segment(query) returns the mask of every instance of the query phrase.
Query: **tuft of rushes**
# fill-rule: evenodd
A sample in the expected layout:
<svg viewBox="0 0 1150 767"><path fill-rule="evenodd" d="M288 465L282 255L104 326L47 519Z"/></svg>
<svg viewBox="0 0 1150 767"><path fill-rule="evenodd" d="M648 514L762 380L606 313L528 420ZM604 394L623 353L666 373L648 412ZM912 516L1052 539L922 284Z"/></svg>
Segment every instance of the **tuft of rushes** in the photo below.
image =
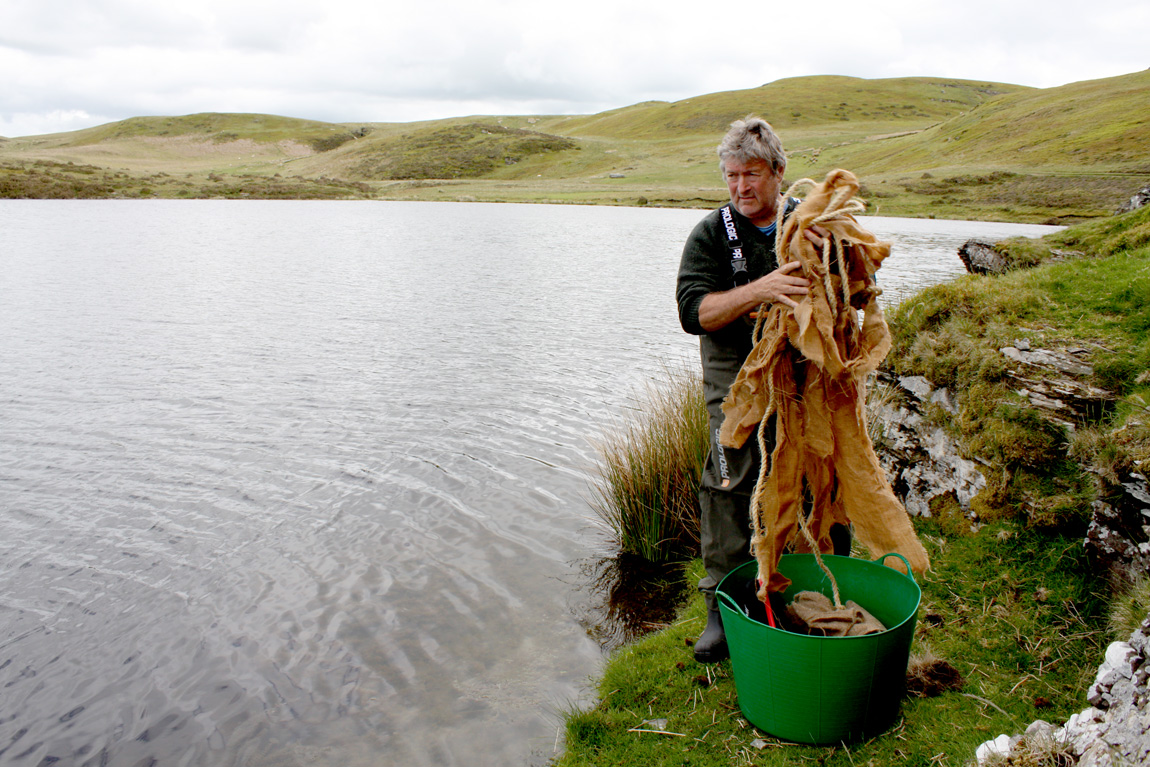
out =
<svg viewBox="0 0 1150 767"><path fill-rule="evenodd" d="M655 563L688 558L697 552L699 537L698 487L708 448L708 424L700 374L668 368L664 380L649 387L647 396L625 421L604 435L596 445L600 458L590 501L598 516L605 522L620 552L635 554Z"/></svg>

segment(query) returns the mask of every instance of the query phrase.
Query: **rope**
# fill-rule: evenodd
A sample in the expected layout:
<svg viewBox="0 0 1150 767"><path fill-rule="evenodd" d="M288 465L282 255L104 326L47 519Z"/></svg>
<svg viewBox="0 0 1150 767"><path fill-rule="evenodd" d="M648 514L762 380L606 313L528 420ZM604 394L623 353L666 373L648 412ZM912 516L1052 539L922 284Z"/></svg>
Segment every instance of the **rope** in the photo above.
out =
<svg viewBox="0 0 1150 767"><path fill-rule="evenodd" d="M765 411L756 433L761 458L759 473L752 498L750 511L756 540L766 535L761 512L763 498L770 469L766 444L766 431L769 417L776 409L776 393L774 385L774 372L778 360L773 360L765 377L768 386ZM823 278L825 291L832 314L838 314L836 296L831 283L830 257L833 250L839 271L843 306L849 306L850 296L844 245L839 238L828 236L824 238L822 250ZM855 213L865 212L866 205L853 197L851 190L844 188L836 191L823 213L812 221L812 225L840 221ZM810 530L807 515L800 512L798 516L799 526L819 566L831 583L835 608L842 608L837 580L822 558L818 544ZM780 205L776 217L775 250L777 260L788 254L781 250L784 217L787 205ZM803 178L793 183L784 194L784 200L796 195L799 191L814 189L818 184L810 178ZM752 336L753 344L761 340L763 322L768 312L768 304L762 303L759 308Z"/></svg>
<svg viewBox="0 0 1150 767"><path fill-rule="evenodd" d="M818 545L810 531L806 514L800 513L798 516L799 526L812 550L816 561L819 566L830 581L832 588L835 609L842 608L837 581L831 571L822 559Z"/></svg>

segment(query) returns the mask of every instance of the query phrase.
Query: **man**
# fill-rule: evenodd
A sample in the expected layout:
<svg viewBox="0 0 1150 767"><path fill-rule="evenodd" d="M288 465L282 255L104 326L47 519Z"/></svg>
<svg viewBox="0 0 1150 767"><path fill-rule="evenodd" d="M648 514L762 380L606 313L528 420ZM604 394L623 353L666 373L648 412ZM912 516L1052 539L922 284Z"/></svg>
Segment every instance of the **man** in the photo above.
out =
<svg viewBox="0 0 1150 767"><path fill-rule="evenodd" d="M752 115L733 124L717 149L731 204L712 212L695 227L684 247L677 283L677 301L681 324L688 333L699 335L705 395L709 416L711 442L700 490L702 556L707 575L698 583L707 603L707 626L693 648L698 662L718 662L729 655L714 592L720 580L732 570L751 559L749 503L759 471L760 457L756 438L748 440L744 448L723 448L717 440L723 417L720 405L752 347L753 320L749 314L763 304L780 303L793 309L808 291L809 282L798 273L798 261L779 267L774 250L774 230L779 209L784 203L781 194L786 161L781 142L768 123ZM821 237L807 233L812 242L821 248ZM773 443L773 432L769 429L768 450Z"/></svg>

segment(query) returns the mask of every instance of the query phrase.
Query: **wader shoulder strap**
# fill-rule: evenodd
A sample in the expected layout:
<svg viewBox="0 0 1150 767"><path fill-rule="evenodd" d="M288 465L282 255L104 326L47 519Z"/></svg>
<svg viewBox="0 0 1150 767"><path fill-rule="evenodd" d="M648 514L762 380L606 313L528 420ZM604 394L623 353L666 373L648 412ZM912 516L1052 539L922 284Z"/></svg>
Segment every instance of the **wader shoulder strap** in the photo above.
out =
<svg viewBox="0 0 1150 767"><path fill-rule="evenodd" d="M749 283L750 279L742 244L740 240L730 204L726 204L720 209L727 240L727 246L731 256L732 277L736 287ZM789 216L799 203L799 199L790 196L787 200L784 217Z"/></svg>
<svg viewBox="0 0 1150 767"><path fill-rule="evenodd" d="M731 264L733 280L736 286L747 284L750 280L749 272L747 271L746 260L732 213L730 203L720 209L724 227L727 237L727 246L731 256Z"/></svg>

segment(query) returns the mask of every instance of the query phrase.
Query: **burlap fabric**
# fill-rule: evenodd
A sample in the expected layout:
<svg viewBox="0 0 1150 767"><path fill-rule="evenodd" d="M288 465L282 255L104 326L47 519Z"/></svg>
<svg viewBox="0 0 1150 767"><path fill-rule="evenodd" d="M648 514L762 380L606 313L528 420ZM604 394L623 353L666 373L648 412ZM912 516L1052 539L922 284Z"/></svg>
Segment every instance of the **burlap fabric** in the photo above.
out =
<svg viewBox="0 0 1150 767"><path fill-rule="evenodd" d="M805 629L807 633L818 636L860 636L883 632L887 628L872 615L854 601L848 601L842 606L836 607L829 598L821 593L812 591L802 591L797 594L786 609L791 620Z"/></svg>
<svg viewBox="0 0 1150 767"><path fill-rule="evenodd" d="M760 600L790 584L775 568L785 548L808 552L807 536L797 535L806 493L809 503L808 530L820 553L832 551L829 529L834 522L852 525L856 538L876 556L892 552L901 553L919 575L929 567L928 557L913 529L907 513L890 488L866 431L865 378L879 365L890 349L890 334L877 299L880 293L873 276L891 249L859 225L853 214L862 211L856 176L845 170L834 170L820 185L805 179L791 187L814 187L791 215L778 225L776 249L780 265L797 259L812 287L795 310L776 303L758 317L754 346L723 403L722 445L741 446L757 428L761 445L769 414L776 413L776 445L757 482L751 505L753 528L752 545L761 578ZM803 234L814 225L830 232L821 254Z"/></svg>

